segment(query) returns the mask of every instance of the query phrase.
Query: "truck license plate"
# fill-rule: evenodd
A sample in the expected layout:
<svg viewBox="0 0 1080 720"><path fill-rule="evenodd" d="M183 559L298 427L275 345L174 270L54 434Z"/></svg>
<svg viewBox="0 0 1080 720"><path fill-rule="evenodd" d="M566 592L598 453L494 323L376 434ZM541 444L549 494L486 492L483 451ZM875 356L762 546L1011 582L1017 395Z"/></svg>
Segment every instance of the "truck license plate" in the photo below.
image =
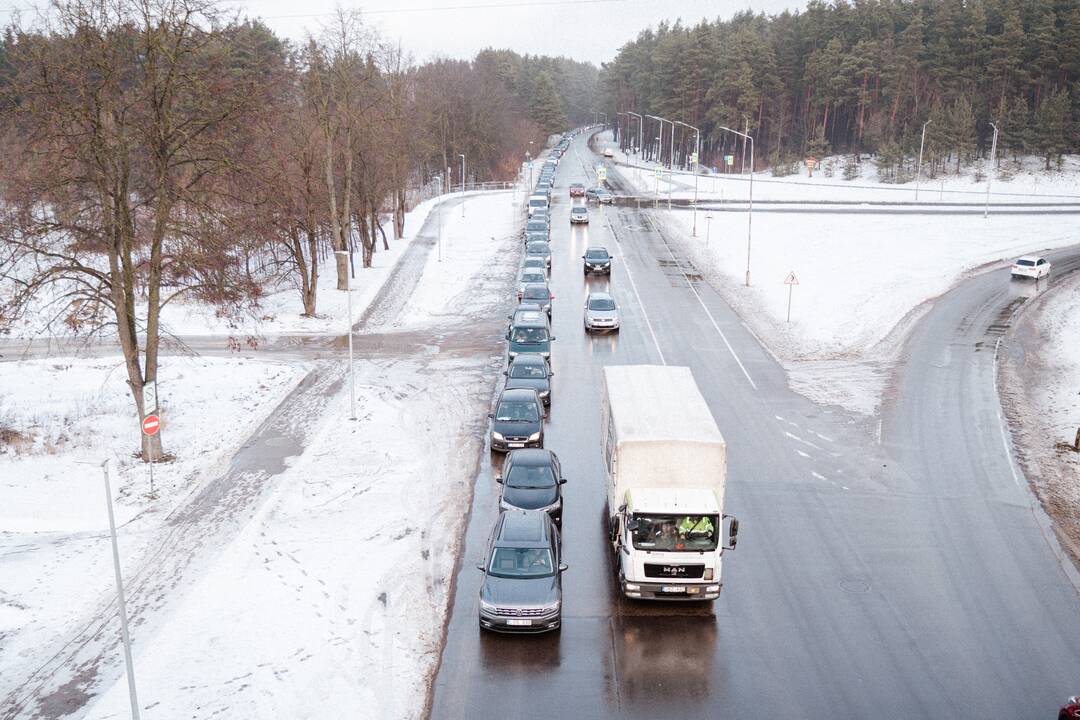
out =
<svg viewBox="0 0 1080 720"><path fill-rule="evenodd" d="M507 621L508 625L513 626L531 626L532 622L532 619L508 619Z"/></svg>
<svg viewBox="0 0 1080 720"><path fill-rule="evenodd" d="M684 593L686 590L686 588L682 586L662 586L662 592L669 593Z"/></svg>

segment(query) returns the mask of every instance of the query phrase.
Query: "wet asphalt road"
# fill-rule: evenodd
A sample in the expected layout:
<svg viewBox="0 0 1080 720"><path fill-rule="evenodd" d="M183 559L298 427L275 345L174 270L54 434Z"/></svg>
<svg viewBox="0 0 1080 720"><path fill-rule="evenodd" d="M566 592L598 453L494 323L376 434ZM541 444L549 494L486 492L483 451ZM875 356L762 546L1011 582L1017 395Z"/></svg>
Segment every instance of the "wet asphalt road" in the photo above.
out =
<svg viewBox="0 0 1080 720"><path fill-rule="evenodd" d="M564 515L564 624L561 632L537 637L504 637L478 631L477 594L481 573L475 569L498 507L491 457L483 457L431 709L433 718L949 718L954 717L1051 718L1066 695L1080 692L1080 579L1065 560L1022 478L1013 476L993 385L993 352L1002 308L1027 291L999 272L976 278L938 302L914 332L879 432L877 423L812 403L787 389L784 372L719 296L696 275L677 243L654 229L647 213L626 207L592 208L590 225L571 228L566 187L596 162L580 136L562 159L553 196L554 391L545 441L560 456L568 482ZM738 551L726 555L723 593L715 605L645 604L617 597L604 529L604 491L598 439L601 369L604 364L660 362L690 366L729 446L728 510L742 521ZM588 288L610 288L622 308L621 333L587 338L582 328L582 306ZM582 277L580 254L590 244L606 244L616 257L612 279ZM1061 268L1076 253L1058 253Z"/></svg>

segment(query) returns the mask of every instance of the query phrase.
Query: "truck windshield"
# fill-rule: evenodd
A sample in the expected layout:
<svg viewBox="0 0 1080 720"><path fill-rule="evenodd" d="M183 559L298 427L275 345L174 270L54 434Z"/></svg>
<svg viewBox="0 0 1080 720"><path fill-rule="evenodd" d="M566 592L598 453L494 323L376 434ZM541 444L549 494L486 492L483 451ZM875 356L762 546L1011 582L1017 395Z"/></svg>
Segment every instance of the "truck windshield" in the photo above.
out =
<svg viewBox="0 0 1080 720"><path fill-rule="evenodd" d="M637 521L637 528L631 532L634 548L641 550L664 551L711 551L716 549L718 542L718 519L716 515L655 515L647 516L634 514L633 519Z"/></svg>

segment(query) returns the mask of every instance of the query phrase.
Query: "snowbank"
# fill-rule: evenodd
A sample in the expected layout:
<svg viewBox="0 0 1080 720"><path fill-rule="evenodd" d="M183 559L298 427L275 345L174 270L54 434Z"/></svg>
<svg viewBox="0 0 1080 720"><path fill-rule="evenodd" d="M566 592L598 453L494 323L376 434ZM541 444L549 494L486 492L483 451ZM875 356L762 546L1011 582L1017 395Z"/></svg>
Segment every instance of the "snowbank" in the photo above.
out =
<svg viewBox="0 0 1080 720"><path fill-rule="evenodd" d="M1024 470L1047 510L1054 518L1074 556L1080 558L1080 454L1068 449L1075 439L1080 423L1080 318L1080 273L1050 285L1022 313L1014 333L1002 348L999 388Z"/></svg>

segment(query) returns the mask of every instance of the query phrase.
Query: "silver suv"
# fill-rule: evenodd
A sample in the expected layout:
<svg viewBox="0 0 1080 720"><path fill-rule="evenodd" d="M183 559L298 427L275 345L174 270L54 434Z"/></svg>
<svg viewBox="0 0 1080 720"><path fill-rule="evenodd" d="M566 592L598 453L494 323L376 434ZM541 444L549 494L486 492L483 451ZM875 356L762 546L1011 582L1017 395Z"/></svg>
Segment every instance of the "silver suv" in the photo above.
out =
<svg viewBox="0 0 1080 720"><path fill-rule="evenodd" d="M502 632L538 633L558 629L561 624L561 575L568 567L561 563L561 544L558 530L550 515L542 510L506 510L499 515L488 542L484 563L477 566L485 575L479 594L479 627L484 629Z"/></svg>

